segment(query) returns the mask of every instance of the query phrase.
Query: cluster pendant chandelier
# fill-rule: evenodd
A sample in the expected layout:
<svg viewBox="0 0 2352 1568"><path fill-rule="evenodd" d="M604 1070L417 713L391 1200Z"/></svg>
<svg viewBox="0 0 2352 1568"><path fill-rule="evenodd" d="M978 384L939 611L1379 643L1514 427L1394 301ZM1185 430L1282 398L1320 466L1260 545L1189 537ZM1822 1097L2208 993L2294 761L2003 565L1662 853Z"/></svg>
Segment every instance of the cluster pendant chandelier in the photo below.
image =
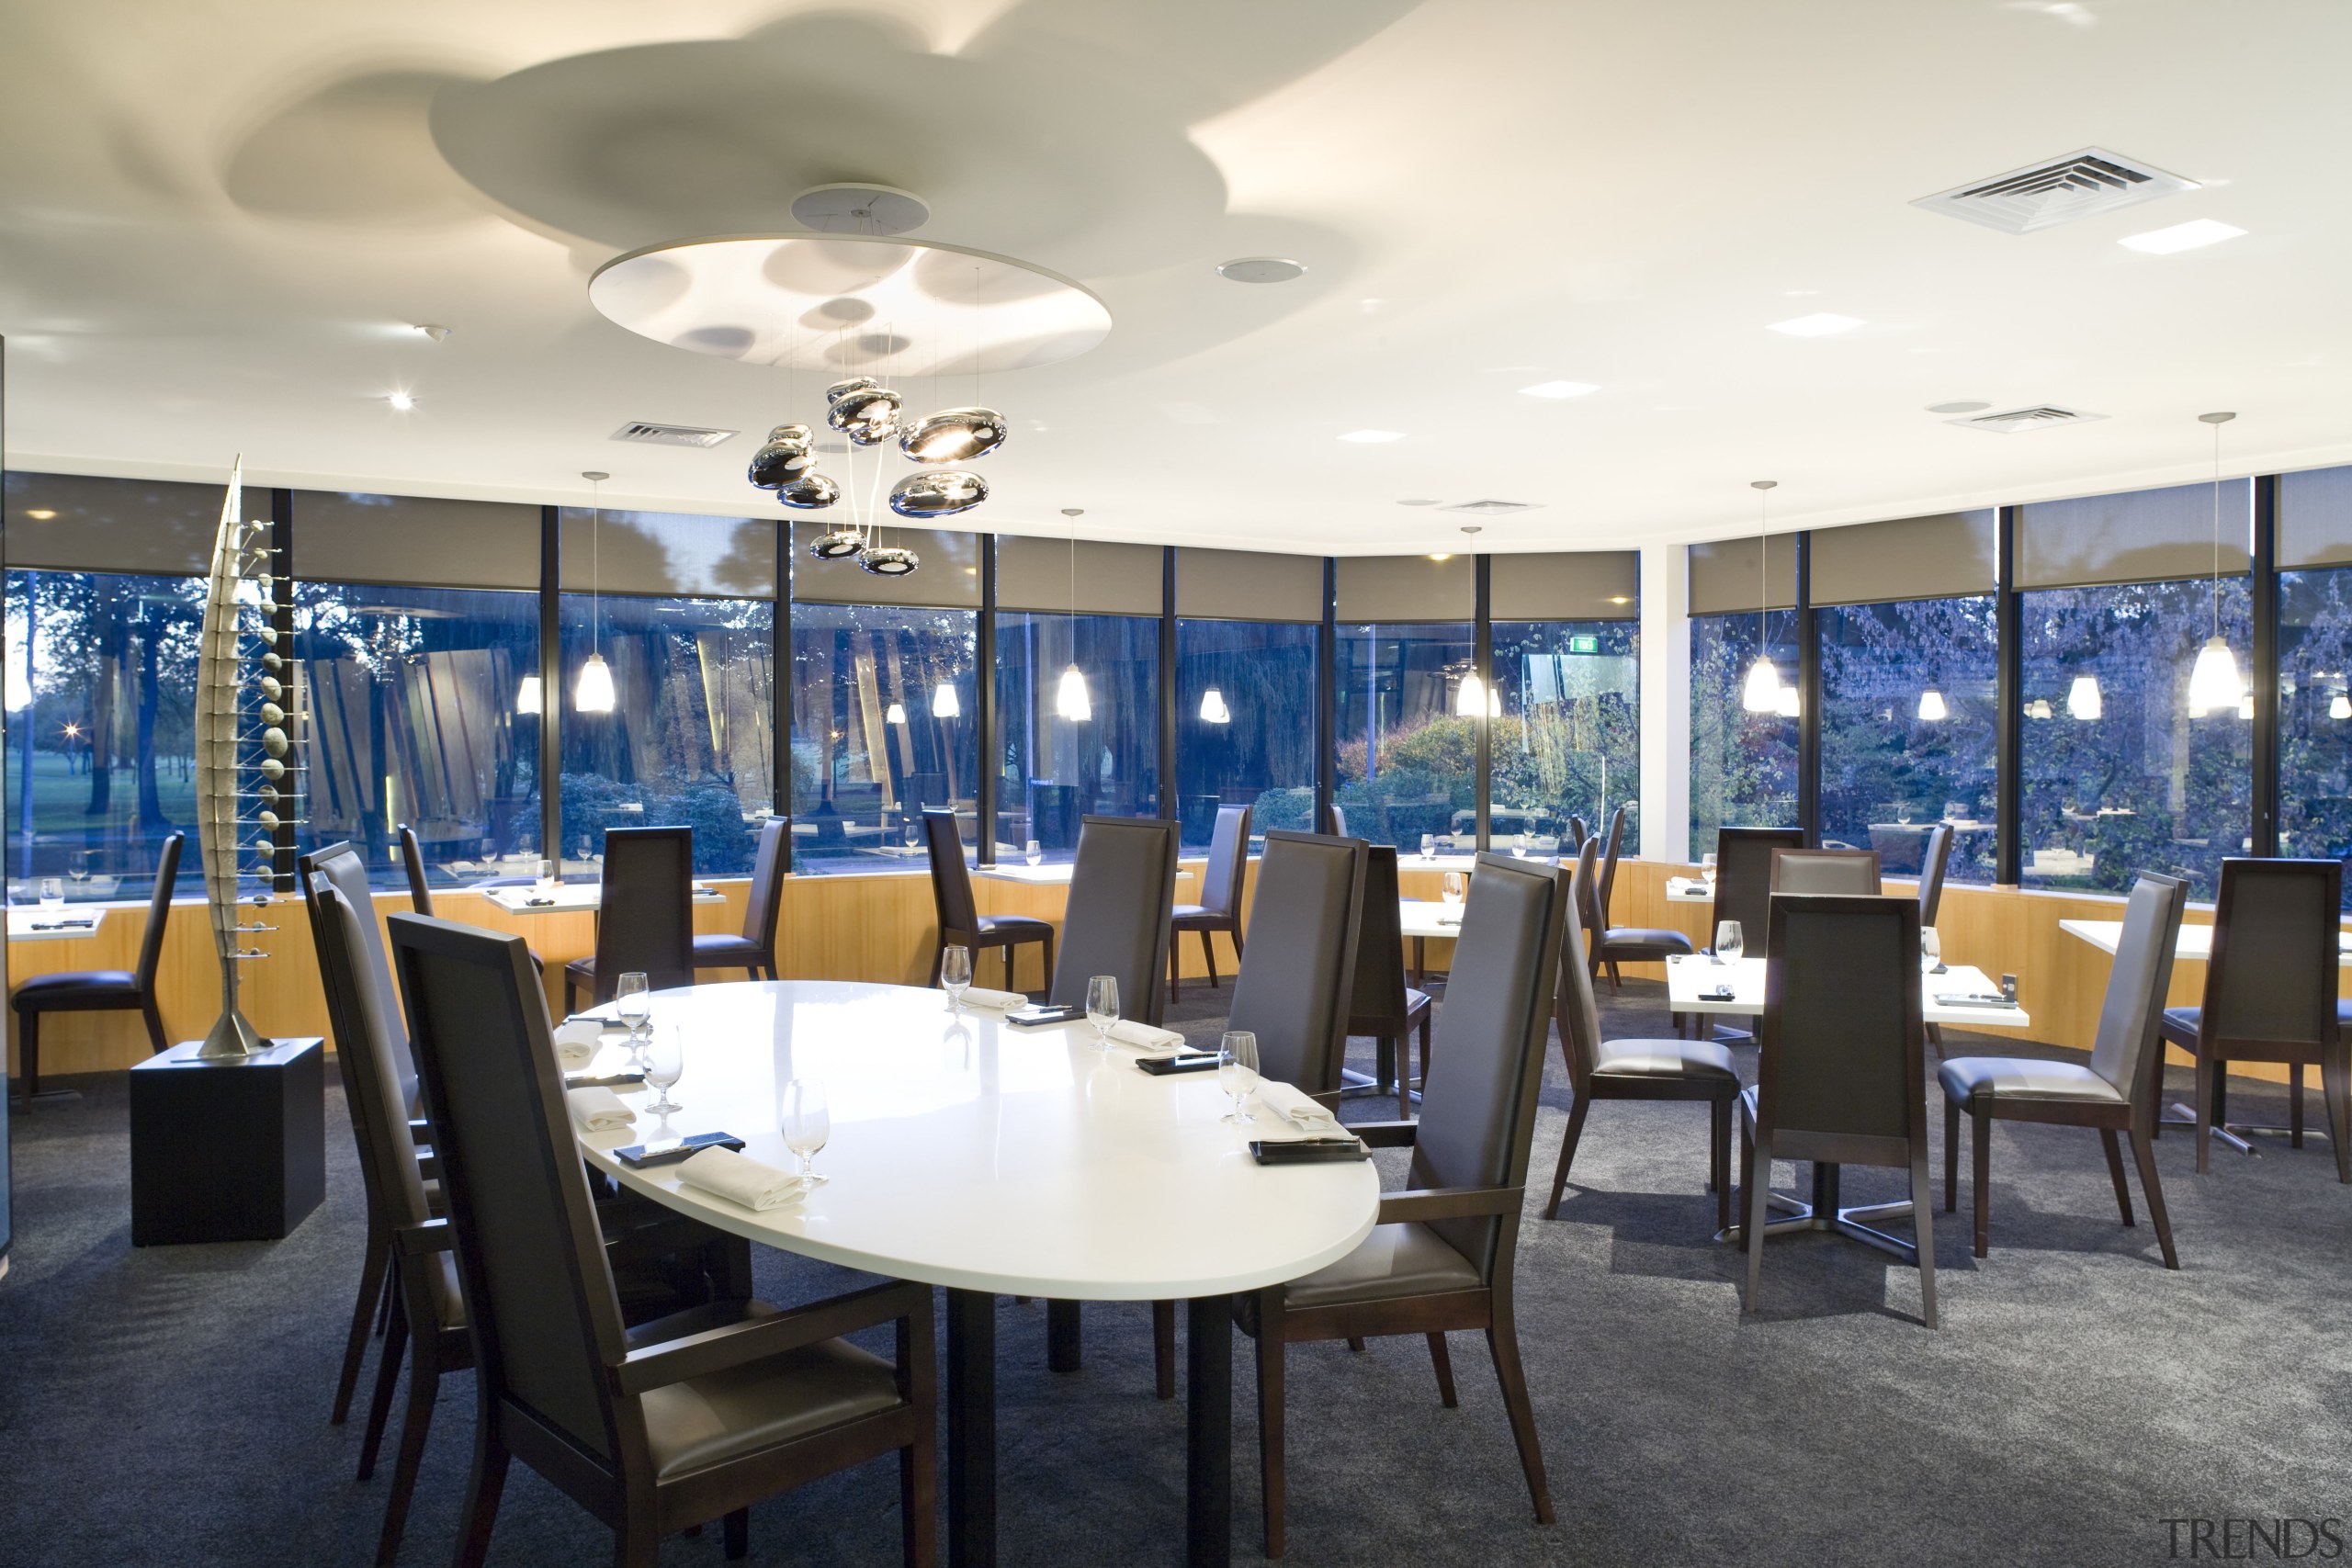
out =
<svg viewBox="0 0 2352 1568"><path fill-rule="evenodd" d="M1759 547L1758 656L1747 672L1742 690L1742 708L1750 713L1795 716L1799 711L1799 693L1794 685L1783 685L1769 652L1769 613L1767 493L1778 485L1776 479L1751 480L1751 487L1759 492Z"/></svg>
<svg viewBox="0 0 2352 1568"><path fill-rule="evenodd" d="M2234 413L2223 412L2199 415L2200 421L2213 427L2211 633L2196 658L2189 681L2188 702L2191 717L2233 710L2251 718L2251 693L2241 677L2233 654L2219 627L2221 474L2221 426L2235 417Z"/></svg>
<svg viewBox="0 0 2352 1568"><path fill-rule="evenodd" d="M989 486L981 476L963 469L936 467L972 460L1001 446L1007 433L1004 418L993 409L975 406L948 409L901 425L902 396L868 377L854 377L828 387L826 424L845 436L853 448L880 446L895 438L902 455L923 467L900 478L889 490L886 503L897 516L924 520L963 513L989 499ZM816 469L812 427L800 423L776 425L751 461L747 477L754 487L772 491L785 508L802 511L828 510L848 495L851 517L813 542L809 552L818 559L853 558L870 574L902 577L917 570L921 559L913 549L878 543L872 495L883 478L878 459L861 519L853 460L850 490Z"/></svg>

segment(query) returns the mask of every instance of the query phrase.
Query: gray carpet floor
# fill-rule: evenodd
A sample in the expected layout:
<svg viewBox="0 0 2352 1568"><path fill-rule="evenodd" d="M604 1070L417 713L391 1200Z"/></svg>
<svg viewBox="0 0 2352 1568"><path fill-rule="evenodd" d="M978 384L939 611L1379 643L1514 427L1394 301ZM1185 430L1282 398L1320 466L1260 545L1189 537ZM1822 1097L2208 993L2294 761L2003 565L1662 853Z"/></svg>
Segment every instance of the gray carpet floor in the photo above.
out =
<svg viewBox="0 0 2352 1568"><path fill-rule="evenodd" d="M2352 1516L2345 1466L2352 1419L2352 1190L2337 1186L2324 1140L2249 1158L2222 1151L2200 1179L2186 1134L2163 1139L2158 1153L2184 1269L2163 1271L2150 1230L2120 1227L2095 1135L2076 1130L2002 1125L1994 1134L1992 1256L1970 1258L1965 1213L1936 1216L1942 1330L1918 1325L1917 1275L1879 1252L1823 1235L1771 1243L1760 1315L1740 1314L1738 1255L1711 1242L1702 1108L1602 1102L1592 1113L1560 1220L1546 1224L1532 1194L1517 1267L1521 1335L1559 1524L1534 1526L1482 1341L1455 1337L1460 1408L1442 1409L1420 1340L1295 1348L1290 1367L1290 1562L1310 1564L2144 1564L2177 1560L2167 1519ZM358 1259L362 1198L339 1091L330 1079L328 1201L283 1243L139 1249L130 1247L123 1075L72 1079L85 1098L17 1113L15 1262L0 1289L0 1562L352 1565L371 1562L383 1483L351 1481L361 1427L325 1420ZM1047 1372L1041 1305L1001 1306L1001 1542L1007 1565L1177 1563L1182 1555L1182 1407L1152 1399L1148 1314L1138 1305L1089 1307L1084 1370ZM755 1508L754 1562L876 1566L899 1562L895 1468L886 1461ZM572 1564L607 1560L610 1536L551 1487L516 1469L491 1551L494 1564ZM473 1389L462 1374L445 1383L402 1562L447 1561L470 1446ZM1236 1557L1258 1555L1253 1385L1246 1341L1236 1351ZM842 1287L848 1275L763 1251L758 1282L770 1300L807 1299ZM1547 1184L1569 1098L1555 1050L1536 1134L1537 1187ZM1659 988L1634 984L1606 1004L1611 1035L1662 1032ZM1228 993L1193 989L1175 1018L1195 1038L1214 1037ZM2233 1084L2235 1114L2283 1120L2281 1090ZM664 1564L719 1563L715 1531L666 1543ZM1847 1201L1899 1196L1896 1173L1849 1172Z"/></svg>

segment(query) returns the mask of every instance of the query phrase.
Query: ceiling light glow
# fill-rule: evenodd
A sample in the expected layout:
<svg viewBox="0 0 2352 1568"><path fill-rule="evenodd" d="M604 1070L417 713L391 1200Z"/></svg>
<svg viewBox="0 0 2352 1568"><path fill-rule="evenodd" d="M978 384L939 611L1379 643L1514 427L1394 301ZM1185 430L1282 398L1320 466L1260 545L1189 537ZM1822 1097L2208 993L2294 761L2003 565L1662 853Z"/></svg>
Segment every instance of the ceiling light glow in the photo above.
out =
<svg viewBox="0 0 2352 1568"><path fill-rule="evenodd" d="M1564 400L1592 394L1600 389L1597 385L1566 380L1553 380L1520 389L1521 395L1552 400Z"/></svg>
<svg viewBox="0 0 2352 1568"><path fill-rule="evenodd" d="M2245 235L2247 231L2210 219L2199 219L2162 229L2123 238L2117 243L2123 246L2144 254L2165 255L2203 247Z"/></svg>
<svg viewBox="0 0 2352 1568"><path fill-rule="evenodd" d="M394 391L387 395L387 401L393 410L401 412L408 412L415 406L413 397L406 391Z"/></svg>
<svg viewBox="0 0 2352 1568"><path fill-rule="evenodd" d="M1388 443L1403 439L1403 433L1368 428L1343 434L1338 438L1348 443L1364 445Z"/></svg>
<svg viewBox="0 0 2352 1568"><path fill-rule="evenodd" d="M1769 330L1792 336L1806 337L1834 335L1849 332L1866 324L1862 320L1830 312L1820 312L1770 324Z"/></svg>

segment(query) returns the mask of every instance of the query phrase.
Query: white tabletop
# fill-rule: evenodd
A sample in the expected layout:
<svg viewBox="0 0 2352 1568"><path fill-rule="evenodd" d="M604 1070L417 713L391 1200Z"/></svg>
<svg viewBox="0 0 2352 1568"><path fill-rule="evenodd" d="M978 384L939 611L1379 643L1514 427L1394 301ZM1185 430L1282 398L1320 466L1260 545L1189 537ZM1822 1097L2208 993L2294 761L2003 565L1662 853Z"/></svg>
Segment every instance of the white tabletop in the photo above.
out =
<svg viewBox="0 0 2352 1568"><path fill-rule="evenodd" d="M1402 898L1400 902L1400 933L1407 938L1451 939L1459 938L1464 906L1460 903L1449 904L1439 901Z"/></svg>
<svg viewBox="0 0 2352 1568"><path fill-rule="evenodd" d="M657 1201L754 1241L874 1272L956 1288L1080 1300L1159 1300L1233 1293L1298 1277L1347 1255L1372 1231L1381 1186L1372 1163L1260 1168L1247 1152L1250 1138L1293 1135L1261 1109L1254 1129L1227 1126L1214 1072L1156 1077L1138 1071L1132 1050L1096 1051L1087 1024L1021 1031L978 1009L952 1020L944 992L872 984L798 981L720 984L654 994L655 1027L677 1021L687 1030L686 1071L672 1095L685 1109L664 1122L642 1116L633 1132L582 1136L590 1161ZM787 1170L796 1165L778 1131L779 1087L796 1073L826 1084L834 1130L816 1166L831 1178L799 1203L759 1213L677 1183L674 1167L631 1172L602 1151L648 1139L721 1129L745 1139L747 1156ZM635 1105L653 1098L640 1089L622 1096Z"/></svg>
<svg viewBox="0 0 2352 1568"><path fill-rule="evenodd" d="M1466 874L1474 872L1476 867L1476 854L1467 851L1430 855L1400 850L1396 858L1399 871L1438 872L1457 871ZM1497 846L1501 852L1509 852L1508 844Z"/></svg>
<svg viewBox="0 0 2352 1568"><path fill-rule="evenodd" d="M1706 956L1668 958L1669 1010L1682 1014L1760 1016L1763 1007L1768 960L1746 956L1730 964L1718 964ZM1988 976L1973 967L1953 964L1943 974L1922 976L1923 1021L1962 1028L2011 1030L2030 1028L2030 1016L2020 1007L1998 1008L1938 1004L1937 994L1993 994L1998 987ZM1702 998L1700 992L1722 985L1728 978L1736 993L1728 999Z"/></svg>
<svg viewBox="0 0 2352 1568"><path fill-rule="evenodd" d="M10 907L7 911L7 941L28 942L76 940L94 936L108 912L102 906L71 905L60 909ZM64 924L88 919L89 925Z"/></svg>
<svg viewBox="0 0 2352 1568"><path fill-rule="evenodd" d="M2060 929L2112 955L2118 951L2123 922L2067 919L2060 920ZM2176 946L2176 960L2208 961L2211 956L2212 929L2211 925L2181 925ZM2352 932L2339 931L2339 964L2352 965Z"/></svg>
<svg viewBox="0 0 2352 1568"><path fill-rule="evenodd" d="M483 889L481 895L513 915L541 915L596 911L601 906L602 883L575 882L563 884L544 892L531 886L512 886ZM724 903L724 897L714 889L696 883L692 888L691 901L699 904Z"/></svg>
<svg viewBox="0 0 2352 1568"><path fill-rule="evenodd" d="M1713 888L1702 878L1690 878L1668 877L1665 886L1665 897L1668 901L1713 904L1714 897Z"/></svg>
<svg viewBox="0 0 2352 1568"><path fill-rule="evenodd" d="M1043 863L1032 866L1021 861L1001 862L994 865L971 867L973 874L979 877L1040 886L1069 886L1073 875L1075 863L1069 862ZM1193 873L1188 868L1179 866L1175 877L1180 884L1192 879Z"/></svg>

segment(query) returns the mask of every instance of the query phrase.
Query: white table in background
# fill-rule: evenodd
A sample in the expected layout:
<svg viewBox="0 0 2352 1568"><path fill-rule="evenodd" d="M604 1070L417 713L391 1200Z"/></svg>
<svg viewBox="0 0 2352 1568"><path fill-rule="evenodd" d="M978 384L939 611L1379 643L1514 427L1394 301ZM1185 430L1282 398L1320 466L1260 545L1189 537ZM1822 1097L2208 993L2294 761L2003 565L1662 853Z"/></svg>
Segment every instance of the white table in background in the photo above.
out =
<svg viewBox="0 0 2352 1568"><path fill-rule="evenodd" d="M94 936L105 920L107 911L102 908L87 906L72 906L60 909L12 907L7 909L7 940L14 942L40 942L78 940ZM87 919L88 925L63 923Z"/></svg>
<svg viewBox="0 0 2352 1568"><path fill-rule="evenodd" d="M1714 897L1713 888L1702 879L1668 877L1664 892L1666 901L1672 903L1713 904Z"/></svg>
<svg viewBox="0 0 2352 1568"><path fill-rule="evenodd" d="M1667 962L1670 1011L1698 1015L1760 1017L1763 1008L1768 959L1747 957L1721 965L1705 956L1670 957ZM1963 1029L2022 1030L2030 1027L2030 1017L2021 1007L1989 1007L1939 1004L1937 994L1993 994L1998 987L1978 969L1954 964L1942 975L1922 975L1923 1018L1926 1022ZM1704 998L1699 993L1721 986L1728 978L1735 994L1726 999Z"/></svg>
<svg viewBox="0 0 2352 1568"><path fill-rule="evenodd" d="M1074 870L1074 862L1049 863L1034 865L1016 861L999 863L993 865L972 867L972 874L978 877L1042 886L1069 886L1071 882ZM1180 885L1193 879L1194 874L1188 868L1179 866L1175 878Z"/></svg>
<svg viewBox="0 0 2352 1568"><path fill-rule="evenodd" d="M597 911L601 906L602 883L565 883L543 892L529 885L481 889L482 896L512 915L545 915ZM697 904L724 904L724 897L713 888L698 884L692 887L691 901Z"/></svg>
<svg viewBox="0 0 2352 1568"><path fill-rule="evenodd" d="M2118 951L2122 929L2121 921L2061 919L2060 929L2111 955ZM2179 929L2176 945L2176 960L2209 961L2211 955L2213 928L2210 925L2183 925ZM2339 931L2339 964L2352 966L2352 932Z"/></svg>
<svg viewBox="0 0 2352 1568"><path fill-rule="evenodd" d="M1061 1301L1188 1301L1190 1563L1227 1562L1231 1512L1231 1296L1306 1275L1349 1254L1373 1229L1381 1185L1372 1163L1261 1168L1246 1149L1250 1137L1285 1135L1270 1117L1256 1130L1227 1125L1214 1073L1157 1077L1137 1071L1132 1051L1097 1052L1087 1024L1020 1031L977 1009L954 1019L941 992L861 983L742 982L654 993L655 1026L681 1023L690 1044L673 1117L580 1140L591 1162L651 1199L748 1239L850 1267L947 1288L949 1562L973 1568L995 1562L994 1359L999 1294ZM633 1172L605 1151L644 1139L723 1129L745 1140L748 1156L791 1169L779 1128L780 1087L795 1075L824 1082L834 1125L817 1168L831 1179L797 1204L759 1213L677 1183L675 1167Z"/></svg>

